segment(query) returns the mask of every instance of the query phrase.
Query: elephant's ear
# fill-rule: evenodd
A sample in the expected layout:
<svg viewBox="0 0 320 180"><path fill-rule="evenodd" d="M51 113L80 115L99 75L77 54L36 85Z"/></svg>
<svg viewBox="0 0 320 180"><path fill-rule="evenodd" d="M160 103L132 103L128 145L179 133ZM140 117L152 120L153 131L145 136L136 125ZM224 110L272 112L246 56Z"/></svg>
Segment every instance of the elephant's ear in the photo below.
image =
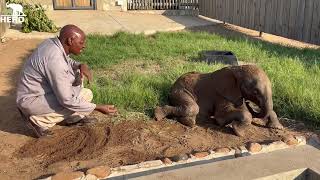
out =
<svg viewBox="0 0 320 180"><path fill-rule="evenodd" d="M240 87L241 93L247 92L245 93L247 93L256 87L256 83L257 83L252 77L248 76L248 72L242 69L244 67L240 66L236 66L238 67L231 68L231 70L237 82L239 89Z"/></svg>
<svg viewBox="0 0 320 180"><path fill-rule="evenodd" d="M231 102L237 106L241 105L243 102L243 100L241 92L239 88L238 81L238 79L237 79L232 71L230 72L229 70L229 73L225 74L222 81L220 81L221 83L220 85L216 90L219 96L221 96L226 100L230 102Z"/></svg>
<svg viewBox="0 0 320 180"><path fill-rule="evenodd" d="M247 92L247 93L255 88L257 83L254 79L248 77L244 79L243 79L240 84L240 88L242 92L243 91Z"/></svg>
<svg viewBox="0 0 320 180"><path fill-rule="evenodd" d="M230 70L232 73L234 77L237 81L237 82L241 82L243 79L245 75L244 70L242 68L244 67L240 66L232 66L231 65Z"/></svg>

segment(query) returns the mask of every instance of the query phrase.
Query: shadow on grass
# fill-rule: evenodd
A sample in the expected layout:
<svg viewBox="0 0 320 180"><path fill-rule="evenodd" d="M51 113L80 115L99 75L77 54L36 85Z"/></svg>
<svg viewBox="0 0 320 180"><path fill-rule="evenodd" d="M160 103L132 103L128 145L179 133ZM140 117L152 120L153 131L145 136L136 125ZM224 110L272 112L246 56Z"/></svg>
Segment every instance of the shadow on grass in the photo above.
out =
<svg viewBox="0 0 320 180"><path fill-rule="evenodd" d="M268 52L271 54L280 58L296 58L300 59L300 62L304 64L308 68L315 65L320 66L320 52L318 49L304 48L299 48L291 46L285 46L280 44L264 41L256 37L245 34L228 28L222 24L217 24L217 25L197 27L188 28L187 30L193 32L206 32L219 35L225 39L237 42L242 42L246 40L252 46L260 47L260 49Z"/></svg>

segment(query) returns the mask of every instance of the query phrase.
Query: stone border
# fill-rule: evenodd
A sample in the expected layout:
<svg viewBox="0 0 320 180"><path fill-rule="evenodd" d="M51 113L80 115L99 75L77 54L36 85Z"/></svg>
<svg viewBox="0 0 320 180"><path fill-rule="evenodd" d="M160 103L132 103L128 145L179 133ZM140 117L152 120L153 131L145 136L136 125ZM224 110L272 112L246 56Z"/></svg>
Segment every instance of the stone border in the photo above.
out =
<svg viewBox="0 0 320 180"><path fill-rule="evenodd" d="M291 136L286 137L280 141L276 141L266 144L261 144L252 142L245 145L247 146L242 146L235 148L218 148L213 151L203 152L195 152L187 156L187 158L181 158L182 160L175 162L172 161L173 158L165 158L161 160L148 161L133 165L122 166L114 168L110 168L106 166L100 166L87 170L85 174L79 171L69 173L65 172L59 173L53 176L43 179L44 180L67 180L71 179L84 180L93 180L111 178L121 178L119 177L137 173L141 173L153 170L158 170L162 168L169 168L173 169L179 166L188 166L188 164L198 164L202 162L209 161L212 162L219 161L258 154L272 152L278 150L297 147L298 146L309 144L320 148L320 136L313 134L308 140L303 136Z"/></svg>

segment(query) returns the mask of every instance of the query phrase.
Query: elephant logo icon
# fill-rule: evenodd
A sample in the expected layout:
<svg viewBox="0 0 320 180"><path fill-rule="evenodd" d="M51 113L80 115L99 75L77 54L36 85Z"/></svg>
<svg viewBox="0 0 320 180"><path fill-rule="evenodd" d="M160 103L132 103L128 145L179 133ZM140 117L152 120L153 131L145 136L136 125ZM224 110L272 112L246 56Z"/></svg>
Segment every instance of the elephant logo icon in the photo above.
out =
<svg viewBox="0 0 320 180"><path fill-rule="evenodd" d="M6 3L6 7L11 9L12 10L12 14L11 15L7 15L10 13L3 14L5 15L0 15L0 23L12 23L16 24L19 23L23 23L25 19L26 16L23 11L23 6L19 4L10 3Z"/></svg>
<svg viewBox="0 0 320 180"><path fill-rule="evenodd" d="M13 9L12 10L12 16L24 16L25 14L23 12L23 6L19 4L10 3L12 4L10 4L6 3L6 7L9 8Z"/></svg>

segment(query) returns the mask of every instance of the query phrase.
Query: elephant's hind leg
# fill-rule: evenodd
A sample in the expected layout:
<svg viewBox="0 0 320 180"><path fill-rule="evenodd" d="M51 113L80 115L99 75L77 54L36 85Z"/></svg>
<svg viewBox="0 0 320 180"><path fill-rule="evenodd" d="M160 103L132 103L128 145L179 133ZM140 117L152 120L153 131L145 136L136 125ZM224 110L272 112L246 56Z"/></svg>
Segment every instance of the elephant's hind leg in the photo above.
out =
<svg viewBox="0 0 320 180"><path fill-rule="evenodd" d="M196 104L182 104L184 105L176 106L171 106L167 105L160 107L159 106L155 108L155 119L159 121L168 116L181 117L186 117L195 116L198 114L199 110L198 105Z"/></svg>
<svg viewBox="0 0 320 180"><path fill-rule="evenodd" d="M173 107L171 106L166 105L162 107L158 106L155 109L154 115L156 120L159 121L163 119L169 115L172 110Z"/></svg>
<svg viewBox="0 0 320 180"><path fill-rule="evenodd" d="M178 90L173 92L170 96L170 101L172 105L173 106L168 106L168 105L161 107L157 107L155 110L155 117L158 121L168 116L173 116L178 118L178 121L185 125L190 126L194 126L196 122L196 116L199 112L199 107L192 96L191 97L189 93L184 90Z"/></svg>
<svg viewBox="0 0 320 180"><path fill-rule="evenodd" d="M188 116L186 117L179 117L178 120L181 124L186 125L184 126L194 127L196 123L196 116Z"/></svg>
<svg viewBox="0 0 320 180"><path fill-rule="evenodd" d="M168 116L173 116L177 117L178 121L183 124L191 127L195 125L196 123L196 115L198 114L199 110L197 103L196 105L190 105L174 106L170 106L166 105L162 107L157 107L155 110L155 118L158 122L159 121Z"/></svg>

